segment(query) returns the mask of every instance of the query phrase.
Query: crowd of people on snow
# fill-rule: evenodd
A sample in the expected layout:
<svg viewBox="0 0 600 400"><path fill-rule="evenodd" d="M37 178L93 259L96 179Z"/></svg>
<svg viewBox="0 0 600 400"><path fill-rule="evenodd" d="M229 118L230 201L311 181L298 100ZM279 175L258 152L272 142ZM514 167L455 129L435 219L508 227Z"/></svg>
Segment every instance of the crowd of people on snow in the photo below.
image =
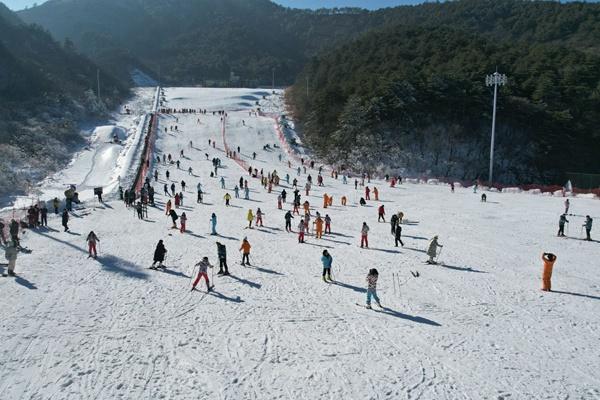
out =
<svg viewBox="0 0 600 400"><path fill-rule="evenodd" d="M313 176L307 169L316 171L316 183L318 187L325 187L322 165L316 168L315 161L302 158L296 169L297 177L292 178L288 172L281 179L277 170L267 171L250 166L247 170L249 179L257 179L268 194L278 187L283 179L294 196L283 217L286 233L294 232L292 222L294 215L300 217L297 226L298 243L305 243L307 234L313 230L315 240L332 233L332 219L329 214L322 215L308 200L302 201L302 192L308 199L313 189ZM187 159L182 148L178 160L169 153L157 156L153 175L154 183L158 184L160 176L159 167L164 167L164 177L165 215L170 218L173 229L178 229L182 235L187 232L188 217L185 211L178 215L177 210L183 207L187 183L183 180L176 182L171 179L170 165L180 170ZM17 253L23 250L19 241L19 228L34 229L48 225L48 209L45 201L28 207L26 223L12 219L7 227L4 221L0 220L1 241L5 249L5 255L8 261L8 275L14 275ZM148 207L155 207L155 190L148 176L140 190L118 188L119 197L128 208L132 207L137 218L142 220L148 217ZM362 190L358 203L365 207L369 201L380 202L380 188L371 184L371 175L366 172L355 178L342 172L342 183L347 186L352 178L355 191ZM227 208L243 194L244 200L250 200L249 180L241 176L233 189L234 197L227 190L225 176L219 176L220 188L225 191L223 199ZM78 194L72 185L65 192L65 205L60 215L64 231L68 233L70 216L74 203L79 203ZM370 308L372 299L381 306L377 291L378 271L372 267L366 276L367 294L366 306ZM402 239L403 211L392 213L389 221L395 246L404 246ZM208 292L212 289L208 275L208 269L213 267L206 256L196 266L197 274L192 286L193 291L203 278ZM553 253L544 253L542 257L544 265L542 290L551 290L550 282L553 266L557 258ZM265 213L258 206L255 211L250 207L246 214L247 230L263 226ZM436 264L443 247L439 242L439 238L436 234L429 242L426 251L428 264ZM151 269L163 268L167 253L163 240L159 240L155 249ZM333 256L325 249L321 257L323 281L333 281L332 268ZM226 245L216 241L219 264L218 275L229 275ZM95 232L91 230L86 239L89 257L97 258L97 246L100 241ZM558 237L564 237L568 221L570 202L568 198L565 202L565 211L560 215ZM239 249L242 255L241 265L250 265L251 244L245 236ZM369 248L369 226L365 220L360 229L360 248ZM207 110L165 108L161 111L169 114L180 113L207 114ZM284 188L277 192L277 209L282 210L287 205L288 193ZM213 156L210 178L218 178L222 162L220 158ZM586 240L591 241L592 218L586 214L583 226L586 232ZM377 208L377 222L387 223L385 205L379 204ZM196 183L197 203L203 204L205 192L201 181ZM386 175L385 180L393 188L402 182L403 177ZM334 197L324 192L323 197L323 211L333 206ZM209 222L212 235L217 235L217 215L212 212ZM61 202L57 197L50 201L54 214L59 214ZM235 159L242 156L239 145L236 150L227 152L227 157ZM332 169L330 177L338 181L340 171ZM303 170L307 177L303 186L298 182ZM340 204L346 207L348 199L344 194L340 199ZM228 114L221 110L211 114L224 117ZM209 148L216 148L215 140L208 139ZM487 202L487 196L484 192L481 196L481 202ZM195 177L190 165L187 170L188 175ZM178 125L168 127L175 132L179 131ZM271 151L271 145L265 145L262 150ZM256 160L257 153L253 152L251 160ZM5 229L9 229L10 239L5 234ZM292 164L288 159L287 165L291 170ZM477 193L477 183L472 190ZM205 152L206 160L209 160L209 154ZM453 183L450 191L455 192ZM281 154L278 161L283 162ZM189 146L193 148L191 140Z"/></svg>

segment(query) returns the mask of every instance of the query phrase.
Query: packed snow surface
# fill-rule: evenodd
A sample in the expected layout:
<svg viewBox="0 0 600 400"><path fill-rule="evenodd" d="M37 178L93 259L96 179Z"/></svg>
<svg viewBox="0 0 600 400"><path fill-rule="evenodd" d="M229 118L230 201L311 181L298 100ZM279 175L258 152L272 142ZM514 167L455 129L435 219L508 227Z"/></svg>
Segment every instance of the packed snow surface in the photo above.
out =
<svg viewBox="0 0 600 400"><path fill-rule="evenodd" d="M308 199L313 212L331 215L333 233L320 240L309 234L306 244L299 244L295 233L285 233L283 216L294 196L285 174L305 185L307 174L296 175L297 161L282 151L272 118L249 116L257 101L271 113L282 107L281 92L273 96L269 90L166 88L166 107L208 109L208 115L161 115L156 151L181 160L181 168L158 164L159 180L155 185L157 205L142 222L118 200L99 206L92 202L71 215L69 234L62 231L59 217L51 215L49 228L25 232L23 241L34 253L18 255L17 278L0 278L0 399L600 399L600 311L599 243L582 241L583 215L599 216L600 202L592 199L571 199L568 238L556 238L558 217L563 211L563 199L518 193L489 193L486 204L470 189L458 188L454 194L443 185L404 184L393 188L380 179L364 184L378 187L380 200L361 208L357 203L365 188L331 178L329 168L324 173L324 187L314 186ZM63 172L69 179L86 186L113 182L116 149L97 142L93 161L76 161ZM206 256L217 266L216 240L227 246L230 277L209 275L215 286L214 292L190 291L194 264ZM226 109L225 139L232 150L240 146L244 162L266 172L276 170L284 183L270 194L233 160L224 155L220 117L211 111ZM187 183L183 206L176 210L188 215L188 233L173 230L164 209L167 198L162 192L167 168L179 192L181 179ZM366 275L370 267L380 270L378 291L385 310L368 310L355 304L365 304ZM404 211L403 247L395 247L388 223L377 223L377 208L383 204L387 214ZM552 292L540 292L541 252L557 253ZM231 207L224 207L224 193L231 193L241 177L249 180L250 200L233 198ZM425 265L427 240L437 234L443 247L439 265ZM162 239L168 251L165 272L149 270L157 240ZM332 254L335 284L322 282L320 255L325 248ZM98 260L88 259L85 238L91 229L100 237ZM241 267L238 249L244 236L252 244L251 267ZM264 211L264 227L245 229L248 209ZM370 224L369 249L359 248L361 222ZM210 177L212 157L220 157L223 164L216 179ZM289 195L283 211L277 209L277 195L284 187ZM210 236L209 219L212 212L218 216L217 236ZM196 183L204 184L204 204L196 203ZM332 194L334 206L324 210L323 193ZM347 195L349 205L341 207L340 198ZM220 176L225 178L226 190L220 189ZM265 144L280 146L264 152ZM216 141L216 148L209 147L208 139ZM315 181L318 171L308 169ZM298 215L292 225L297 231Z"/></svg>

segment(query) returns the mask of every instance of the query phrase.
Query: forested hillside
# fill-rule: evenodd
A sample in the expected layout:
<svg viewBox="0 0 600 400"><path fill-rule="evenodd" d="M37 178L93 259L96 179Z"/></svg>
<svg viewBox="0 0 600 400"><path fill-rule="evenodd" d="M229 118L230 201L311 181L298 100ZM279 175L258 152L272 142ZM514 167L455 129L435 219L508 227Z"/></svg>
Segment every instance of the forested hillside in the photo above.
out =
<svg viewBox="0 0 600 400"><path fill-rule="evenodd" d="M303 66L310 57L325 49L331 49L371 29L388 25L423 26L434 27L446 25L482 34L489 38L514 41L560 44L586 51L598 53L600 38L600 4L545 2L513 0L466 0L399 7L372 12L354 9L308 11L287 9L265 0L51 0L41 5L19 13L25 21L43 26L60 40L70 38L83 51L97 62L120 76L127 75L122 71L136 67L160 75L163 81L178 85L202 83L206 80L228 80L232 70L246 84L270 83L273 69L276 73L276 83L282 85L292 83Z"/></svg>
<svg viewBox="0 0 600 400"><path fill-rule="evenodd" d="M108 108L115 106L117 101L127 93L127 89L108 75L100 73L104 93L101 102L91 89L95 87L97 67L86 58L78 54L71 43L57 44L45 30L23 24L18 17L0 4L0 155L0 196L9 191L14 192L26 188L29 180L35 181L45 176L70 158L70 149L82 140L76 124L84 118L104 115Z"/></svg>
<svg viewBox="0 0 600 400"><path fill-rule="evenodd" d="M329 160L358 169L407 170L413 173L430 171L432 175L466 179L487 178L493 89L485 87L484 78L496 68L509 76L509 84L501 88L498 103L497 146L497 179L506 183L529 182L558 182L565 171L598 171L600 163L600 56L556 45L497 42L464 31L447 28L413 28L395 27L372 33L311 61L288 95L308 142Z"/></svg>

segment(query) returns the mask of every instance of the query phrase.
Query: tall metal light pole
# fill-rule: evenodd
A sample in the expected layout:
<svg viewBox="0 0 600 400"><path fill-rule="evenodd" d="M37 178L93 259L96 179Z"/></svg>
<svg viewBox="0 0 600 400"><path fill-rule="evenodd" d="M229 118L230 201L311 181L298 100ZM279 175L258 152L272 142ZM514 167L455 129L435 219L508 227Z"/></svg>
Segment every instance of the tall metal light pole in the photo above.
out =
<svg viewBox="0 0 600 400"><path fill-rule="evenodd" d="M489 178L489 184L491 185L493 181L493 166L494 154L495 132L496 110L497 94L498 86L506 85L507 81L507 76L496 71L492 74L486 76L486 86L494 86L493 111L491 140L490 155Z"/></svg>

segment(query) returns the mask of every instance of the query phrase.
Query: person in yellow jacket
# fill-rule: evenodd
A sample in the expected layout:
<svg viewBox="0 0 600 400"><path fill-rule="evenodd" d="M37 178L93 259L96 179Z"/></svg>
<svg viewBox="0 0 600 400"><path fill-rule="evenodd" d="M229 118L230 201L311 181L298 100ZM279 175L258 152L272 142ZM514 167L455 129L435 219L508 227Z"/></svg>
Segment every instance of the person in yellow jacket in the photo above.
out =
<svg viewBox="0 0 600 400"><path fill-rule="evenodd" d="M551 291L551 281L553 266L557 258L555 254L549 253L543 253L542 256L543 264L544 262L542 277L542 291Z"/></svg>
<svg viewBox="0 0 600 400"><path fill-rule="evenodd" d="M249 224L248 227L248 228L252 229L252 223L254 219L254 215L252 209L249 209L247 216L247 220Z"/></svg>
<svg viewBox="0 0 600 400"><path fill-rule="evenodd" d="M250 265L249 258L249 257L251 246L249 242L246 237L245 237L239 250L242 251L242 266L249 265Z"/></svg>

